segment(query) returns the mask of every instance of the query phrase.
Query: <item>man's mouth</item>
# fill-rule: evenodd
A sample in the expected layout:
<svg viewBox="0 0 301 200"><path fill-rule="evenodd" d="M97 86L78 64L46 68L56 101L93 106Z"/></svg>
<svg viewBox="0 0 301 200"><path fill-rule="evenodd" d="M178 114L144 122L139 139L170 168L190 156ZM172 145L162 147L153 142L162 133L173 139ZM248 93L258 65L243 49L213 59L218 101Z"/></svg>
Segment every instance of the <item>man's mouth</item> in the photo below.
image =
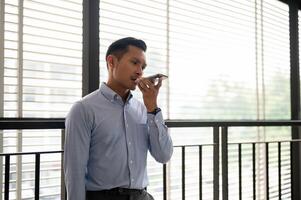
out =
<svg viewBox="0 0 301 200"><path fill-rule="evenodd" d="M139 78L138 77L136 78L137 77L132 77L131 80L135 82L137 85Z"/></svg>

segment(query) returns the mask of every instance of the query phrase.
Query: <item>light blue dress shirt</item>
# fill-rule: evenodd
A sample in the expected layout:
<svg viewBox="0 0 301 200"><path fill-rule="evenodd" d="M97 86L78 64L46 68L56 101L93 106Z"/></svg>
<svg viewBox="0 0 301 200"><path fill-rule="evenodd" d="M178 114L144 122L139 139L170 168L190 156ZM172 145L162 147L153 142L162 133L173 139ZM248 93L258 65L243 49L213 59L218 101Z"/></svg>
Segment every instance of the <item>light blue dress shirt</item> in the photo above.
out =
<svg viewBox="0 0 301 200"><path fill-rule="evenodd" d="M146 169L147 157L148 149L151 154L159 163L167 163L171 157L173 150L172 140L165 125L161 111L155 115L148 114L145 106L130 94L125 103L121 97L112 90L103 82L100 89L88 95L74 104L67 116L65 124L66 128L66 134L64 152L64 166L66 189L67 187L68 200L85 200L86 189L90 191L109 189L119 187L141 189L148 185L148 181Z"/></svg>

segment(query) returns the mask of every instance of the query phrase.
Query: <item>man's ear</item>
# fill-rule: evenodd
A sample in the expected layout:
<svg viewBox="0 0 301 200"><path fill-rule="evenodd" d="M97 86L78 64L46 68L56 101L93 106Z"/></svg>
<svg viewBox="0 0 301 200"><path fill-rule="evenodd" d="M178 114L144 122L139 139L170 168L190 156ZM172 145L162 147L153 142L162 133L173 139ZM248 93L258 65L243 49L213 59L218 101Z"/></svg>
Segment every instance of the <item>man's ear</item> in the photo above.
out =
<svg viewBox="0 0 301 200"><path fill-rule="evenodd" d="M109 69L110 68L114 66L115 62L114 56L112 55L108 55L106 61L107 61L107 65Z"/></svg>

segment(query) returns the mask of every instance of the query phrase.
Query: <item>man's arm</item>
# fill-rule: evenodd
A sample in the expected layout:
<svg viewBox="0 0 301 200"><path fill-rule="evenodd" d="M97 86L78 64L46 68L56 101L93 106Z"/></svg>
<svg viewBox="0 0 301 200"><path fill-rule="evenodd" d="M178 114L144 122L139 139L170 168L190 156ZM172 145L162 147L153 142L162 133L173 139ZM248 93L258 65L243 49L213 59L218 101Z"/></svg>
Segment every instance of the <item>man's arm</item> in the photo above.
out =
<svg viewBox="0 0 301 200"><path fill-rule="evenodd" d="M91 129L89 120L83 105L80 101L74 104L66 118L65 125L65 131L66 133L64 151L64 163L65 181L67 192L67 200L85 200L86 198L85 177L87 164L89 156L89 152L90 136Z"/></svg>
<svg viewBox="0 0 301 200"><path fill-rule="evenodd" d="M173 145L172 140L168 132L168 129L164 122L161 111L156 114L147 114L147 121L149 128L150 148L150 152L153 157L159 162L161 163L165 163L169 161L172 155L173 151Z"/></svg>
<svg viewBox="0 0 301 200"><path fill-rule="evenodd" d="M155 158L158 162L165 163L169 161L172 155L173 151L173 144L170 135L169 135L167 126L164 123L164 122L161 110L155 114L147 113L147 121L149 129L150 147L149 147L151 155ZM162 84L162 79L161 77L156 85L147 78L140 78L137 83L139 88L143 94L144 105L145 105L147 112L153 112L157 107L157 98L159 90Z"/></svg>

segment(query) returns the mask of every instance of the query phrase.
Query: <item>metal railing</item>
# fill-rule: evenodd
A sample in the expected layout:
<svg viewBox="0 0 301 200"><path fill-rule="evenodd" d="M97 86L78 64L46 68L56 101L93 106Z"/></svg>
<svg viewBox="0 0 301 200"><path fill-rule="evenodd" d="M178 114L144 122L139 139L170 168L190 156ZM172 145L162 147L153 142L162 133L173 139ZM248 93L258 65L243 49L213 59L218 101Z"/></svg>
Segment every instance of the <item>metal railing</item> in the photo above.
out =
<svg viewBox="0 0 301 200"><path fill-rule="evenodd" d="M255 155L256 145L263 144L265 145L265 162L267 163L265 166L265 176L269 177L269 145L272 143L278 143L278 194L280 200L281 198L281 174L281 145L284 141L290 143L291 150L290 153L291 165L293 165L300 162L300 153L292 151L294 145L299 147L301 140L275 141L254 142L244 143L228 143L228 127L278 127L282 126L287 127L297 127L301 126L301 121L297 120L256 121L216 121L178 120L167 120L166 125L171 128L198 127L211 127L213 131L213 144L209 144L213 147L213 200L220 200L220 190L222 194L221 196L223 200L229 199L228 176L228 151L229 145L237 145L238 149L238 166L239 171L238 190L239 190L238 195L239 199L242 199L242 145L250 145L252 150L252 169L253 199L256 199L256 174L255 170L256 154ZM0 130L5 130L12 129L16 130L31 129L64 129L64 119L37 119L33 118L21 119L14 118L6 119L0 119ZM5 179L4 194L5 200L9 200L9 174L10 156L17 155L34 154L36 159L35 166L35 200L39 199L40 173L40 155L48 153L63 153L60 149L59 151L35 152L24 152L0 154L0 156L5 156ZM186 148L191 147L188 145L184 145L182 146L175 146L175 148L181 148L181 163L182 167L181 171L182 187L182 199L185 200L186 196L185 192L186 188L185 180ZM193 145L199 149L199 200L203 199L202 172L203 165L202 160L202 149L204 145ZM163 164L163 198L164 200L168 199L167 192L167 165ZM300 173L292 170L297 168L291 166L291 184L298 184L300 181L300 177L293 174L298 174ZM269 199L269 181L268 177L265 186L266 194L265 198ZM61 198L65 199L64 188L62 190ZM291 199L295 199L294 197L295 193L292 192ZM62 187L64 186L62 175ZM221 180L222 182L220 185L220 176L222 176Z"/></svg>
<svg viewBox="0 0 301 200"><path fill-rule="evenodd" d="M275 120L253 121L248 120L236 121L208 121L186 120L170 120L165 122L167 126L172 128L183 127L212 127L213 129L213 200L220 200L220 172L219 165L221 161L221 172L222 180L221 186L222 200L229 200L228 167L228 146L234 144L228 143L228 131L229 127L288 127L297 128L301 125L301 121L297 120ZM256 189L255 184L256 184L255 161L256 163L255 150L256 144L264 143L266 147L265 150L265 163L267 163L265 167L265 176L269 177L269 167L268 163L269 159L269 144L276 142L290 142L291 149L290 156L292 169L297 169L293 165L297 164L301 161L300 152L293 151L300 148L292 148L295 147L300 147L300 140L290 140L288 141L251 142L252 146L253 184L253 199L256 200ZM238 153L239 177L239 193L238 198L242 200L241 161L241 147L242 143L237 143L239 151ZM299 171L291 171L291 183L297 185L297 189L301 187L297 184L300 182ZM265 199L269 199L269 183L268 178L265 184ZM281 167L278 171L279 179L278 177L279 185L279 199L281 199ZM299 196L299 191L292 191L291 196L291 200L296 200L296 195ZM182 191L182 199L185 200L185 191ZM164 200L166 200L166 188L164 188ZM202 191L202 184L200 180L199 190ZM185 167L183 161L185 159L185 155L182 159L182 167ZM185 173L182 171L182 179L185 179ZM202 193L200 193L199 199L202 199ZM278 150L278 152L281 151L281 144ZM182 180L182 185L186 182ZM279 161L281 165L281 157ZM185 185L182 189L185 189Z"/></svg>
<svg viewBox="0 0 301 200"><path fill-rule="evenodd" d="M40 192L40 160L41 154L48 154L59 153L63 153L63 151L61 150L59 151L53 151L33 152L28 152L8 153L1 153L0 156L3 157L4 155L5 159L5 169L4 178L5 176L4 185L4 198L5 200L9 200L9 194L10 176L10 160L11 156L26 155L35 155L35 177L34 198L35 200L39 200Z"/></svg>
<svg viewBox="0 0 301 200"><path fill-rule="evenodd" d="M45 119L29 118L24 119L14 118L0 118L0 130L14 130L37 129L62 129L62 145L64 138L64 131L63 131L65 127L64 123L64 119L60 118ZM56 151L48 151L28 152L6 153L1 153L0 156L5 157L4 188L4 200L9 200L10 170L10 158L13 156L35 155L35 170L34 183L35 181L34 188L34 200L40 200L40 164L41 164L40 160L41 154L51 154L58 153L62 154L61 158L63 158L63 150L58 150ZM65 199L65 191L63 173L63 169L61 166L61 199Z"/></svg>

